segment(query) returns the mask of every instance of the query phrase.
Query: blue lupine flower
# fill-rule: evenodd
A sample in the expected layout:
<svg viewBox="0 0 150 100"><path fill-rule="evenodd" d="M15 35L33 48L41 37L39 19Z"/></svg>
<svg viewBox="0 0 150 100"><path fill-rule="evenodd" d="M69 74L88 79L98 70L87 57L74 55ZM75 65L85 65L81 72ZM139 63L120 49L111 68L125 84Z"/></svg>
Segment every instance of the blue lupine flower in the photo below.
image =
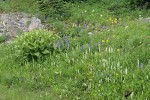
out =
<svg viewBox="0 0 150 100"><path fill-rule="evenodd" d="M85 49L84 48L84 45L82 45L80 49L81 50Z"/></svg>
<svg viewBox="0 0 150 100"><path fill-rule="evenodd" d="M60 34L60 37L64 37L63 36L62 32L58 33Z"/></svg>
<svg viewBox="0 0 150 100"><path fill-rule="evenodd" d="M57 47L60 51L61 45L61 41L59 39L57 43Z"/></svg>
<svg viewBox="0 0 150 100"><path fill-rule="evenodd" d="M84 29L87 29L87 25L85 23L84 25Z"/></svg>
<svg viewBox="0 0 150 100"><path fill-rule="evenodd" d="M97 43L100 45L101 44L101 40Z"/></svg>
<svg viewBox="0 0 150 100"><path fill-rule="evenodd" d="M66 40L65 40L67 48L68 50L69 48L69 41L68 36L66 36Z"/></svg>
<svg viewBox="0 0 150 100"><path fill-rule="evenodd" d="M90 47L90 43L88 43L89 48Z"/></svg>
<svg viewBox="0 0 150 100"><path fill-rule="evenodd" d="M144 66L144 64L142 62L140 65L140 68L143 68Z"/></svg>

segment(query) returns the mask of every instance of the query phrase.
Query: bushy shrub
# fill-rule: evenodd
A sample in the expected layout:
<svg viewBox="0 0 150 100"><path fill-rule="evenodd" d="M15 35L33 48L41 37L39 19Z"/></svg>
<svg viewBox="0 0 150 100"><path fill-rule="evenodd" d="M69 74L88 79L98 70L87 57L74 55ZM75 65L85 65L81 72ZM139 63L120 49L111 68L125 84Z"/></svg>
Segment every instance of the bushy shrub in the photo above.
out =
<svg viewBox="0 0 150 100"><path fill-rule="evenodd" d="M39 8L42 12L42 14L43 12L46 19L49 17L57 18L58 19L62 19L67 17L70 16L69 9L66 4L63 0L38 0Z"/></svg>
<svg viewBox="0 0 150 100"><path fill-rule="evenodd" d="M28 61L35 60L36 60L40 58L45 58L45 56L52 54L54 53L52 52L54 52L56 48L55 49L55 44L57 40L59 37L56 35L55 35L51 32L47 30L36 30L29 32L25 33L22 35L17 37L14 42L14 47L17 57L22 58L20 59Z"/></svg>
<svg viewBox="0 0 150 100"><path fill-rule="evenodd" d="M142 7L149 8L150 8L150 1L148 0L128 0L128 2L129 2L131 6L135 8L135 7L139 7L142 8L140 7L144 8Z"/></svg>

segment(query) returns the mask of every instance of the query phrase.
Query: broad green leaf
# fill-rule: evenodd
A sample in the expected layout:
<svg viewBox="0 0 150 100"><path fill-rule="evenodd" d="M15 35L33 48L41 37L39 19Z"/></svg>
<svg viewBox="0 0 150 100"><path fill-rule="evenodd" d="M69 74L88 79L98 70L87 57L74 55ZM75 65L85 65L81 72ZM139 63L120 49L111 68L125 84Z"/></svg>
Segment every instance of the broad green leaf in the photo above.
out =
<svg viewBox="0 0 150 100"><path fill-rule="evenodd" d="M46 49L41 53L45 54L49 54L51 52Z"/></svg>
<svg viewBox="0 0 150 100"><path fill-rule="evenodd" d="M41 55L39 54L41 53L37 52L33 54L36 55L38 57Z"/></svg>

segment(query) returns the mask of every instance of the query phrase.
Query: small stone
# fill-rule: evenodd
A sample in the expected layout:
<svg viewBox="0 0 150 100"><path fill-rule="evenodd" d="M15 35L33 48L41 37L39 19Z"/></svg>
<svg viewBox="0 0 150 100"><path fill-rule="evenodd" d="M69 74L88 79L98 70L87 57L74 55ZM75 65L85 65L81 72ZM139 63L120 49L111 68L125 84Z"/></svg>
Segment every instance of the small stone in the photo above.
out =
<svg viewBox="0 0 150 100"><path fill-rule="evenodd" d="M88 32L89 36L90 35L94 34L92 32Z"/></svg>

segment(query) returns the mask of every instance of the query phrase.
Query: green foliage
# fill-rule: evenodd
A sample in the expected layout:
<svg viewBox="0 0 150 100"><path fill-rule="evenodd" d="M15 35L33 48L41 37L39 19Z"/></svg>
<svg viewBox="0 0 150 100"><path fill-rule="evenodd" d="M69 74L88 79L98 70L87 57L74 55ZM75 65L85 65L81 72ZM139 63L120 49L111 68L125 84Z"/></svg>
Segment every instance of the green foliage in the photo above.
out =
<svg viewBox="0 0 150 100"><path fill-rule="evenodd" d="M58 19L62 19L67 17L70 16L68 9L69 11L69 9L66 4L63 0L38 0L39 8L42 12L44 14L45 18L46 19L50 17L52 17Z"/></svg>
<svg viewBox="0 0 150 100"><path fill-rule="evenodd" d="M8 39L8 35L6 34L2 34L4 35L0 35L0 43L4 42Z"/></svg>
<svg viewBox="0 0 150 100"><path fill-rule="evenodd" d="M1 1L0 2L0 12L19 12L32 13L33 14L34 12L34 14L38 12L36 0L25 0L27 1L21 0L3 0Z"/></svg>
<svg viewBox="0 0 150 100"><path fill-rule="evenodd" d="M146 8L150 8L150 1L148 0L128 0L128 2L129 2L131 6L135 8L135 7L139 7L142 8L142 7Z"/></svg>
<svg viewBox="0 0 150 100"><path fill-rule="evenodd" d="M35 60L40 59L38 58L43 58L48 55L53 53L55 49L55 42L57 41L58 37L58 36L53 34L53 33L46 30L34 30L36 31L29 32L17 37L14 42L14 48L16 52L16 55L23 59L28 61Z"/></svg>

